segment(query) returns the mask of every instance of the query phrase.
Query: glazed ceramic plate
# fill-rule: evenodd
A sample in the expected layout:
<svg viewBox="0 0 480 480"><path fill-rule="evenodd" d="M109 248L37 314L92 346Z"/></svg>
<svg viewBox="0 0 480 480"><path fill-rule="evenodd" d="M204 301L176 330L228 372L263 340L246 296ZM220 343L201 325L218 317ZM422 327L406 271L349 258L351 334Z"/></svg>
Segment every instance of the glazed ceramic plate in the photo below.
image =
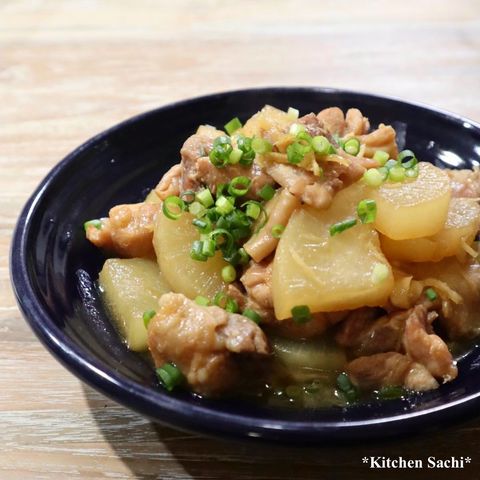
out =
<svg viewBox="0 0 480 480"><path fill-rule="evenodd" d="M261 407L248 403L231 400L207 400L182 391L169 394L159 386L150 365L139 355L128 351L113 328L103 308L94 285L104 259L101 253L85 240L83 225L85 220L104 216L114 204L140 202L169 167L179 161L179 150L184 140L201 124L223 125L235 115L245 120L267 103L286 110L290 105L298 108L302 114L332 106L360 108L374 126L381 122L393 125L399 134L400 147L409 146L420 159L432 162L441 167L469 168L480 163L480 126L472 121L425 106L367 94L319 88L266 88L222 93L175 103L132 118L92 138L69 155L50 172L30 198L19 218L12 246L11 265L12 281L20 308L31 327L48 350L75 375L110 398L156 421L186 430L235 437L250 437L291 442L313 442L378 437L425 430L459 418L474 415L480 406L480 348L475 348L459 361L459 378L436 390L404 400L394 400L341 408L290 410Z"/></svg>

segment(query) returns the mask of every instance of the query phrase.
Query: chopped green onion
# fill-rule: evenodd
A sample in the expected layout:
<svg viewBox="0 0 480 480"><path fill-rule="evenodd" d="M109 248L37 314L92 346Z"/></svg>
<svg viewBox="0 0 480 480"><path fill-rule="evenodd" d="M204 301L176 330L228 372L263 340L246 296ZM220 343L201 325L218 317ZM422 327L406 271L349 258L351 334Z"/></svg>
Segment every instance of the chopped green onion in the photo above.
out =
<svg viewBox="0 0 480 480"><path fill-rule="evenodd" d="M212 223L210 219L205 216L201 218L195 218L192 222L193 225L198 229L200 233L207 234L211 232L212 230Z"/></svg>
<svg viewBox="0 0 480 480"><path fill-rule="evenodd" d="M235 164L239 163L242 157L243 153L240 149L236 148L234 148L230 154L229 157L228 163L231 164Z"/></svg>
<svg viewBox="0 0 480 480"><path fill-rule="evenodd" d="M381 400L389 400L402 398L406 394L408 393L404 387L395 385L388 385L383 387L376 393L376 397Z"/></svg>
<svg viewBox="0 0 480 480"><path fill-rule="evenodd" d="M250 187L251 183L251 179L247 177L243 176L234 177L230 182L228 186L228 193L233 196L237 197L245 195L248 191Z"/></svg>
<svg viewBox="0 0 480 480"><path fill-rule="evenodd" d="M207 297L201 296L197 296L195 299L195 301L198 305L203 306L208 306L210 305L210 301Z"/></svg>
<svg viewBox="0 0 480 480"><path fill-rule="evenodd" d="M378 162L380 166L384 166L389 159L389 153L382 150L376 150L372 159Z"/></svg>
<svg viewBox="0 0 480 480"><path fill-rule="evenodd" d="M418 161L413 151L409 150L403 150L398 154L397 159L398 164L403 167L407 169L411 168L417 165ZM406 159L409 159L405 162L402 161Z"/></svg>
<svg viewBox="0 0 480 480"><path fill-rule="evenodd" d="M259 233L257 232L267 223L268 219L268 215L263 205L259 202L252 200L250 200L241 205L241 207L244 207L250 204L258 205L260 207L261 211L261 215L263 216L262 220L257 222L255 233Z"/></svg>
<svg viewBox="0 0 480 480"><path fill-rule="evenodd" d="M376 217L377 210L377 206L375 200L371 199L364 199L359 202L357 206L357 212L358 216L363 224L369 223L373 223Z"/></svg>
<svg viewBox="0 0 480 480"><path fill-rule="evenodd" d="M330 226L329 230L330 236L333 236L351 228L356 225L357 221L356 219L348 219L341 222L336 223Z"/></svg>
<svg viewBox="0 0 480 480"><path fill-rule="evenodd" d="M290 126L289 133L296 136L297 135L300 133L305 131L305 126L301 124L297 123L294 123Z"/></svg>
<svg viewBox="0 0 480 480"><path fill-rule="evenodd" d="M406 172L404 167L400 166L395 166L391 168L390 169L388 175L388 179L393 182L402 182L405 178L405 176Z"/></svg>
<svg viewBox="0 0 480 480"><path fill-rule="evenodd" d="M425 294L430 301L433 301L437 299L438 297L437 293L436 292L433 288L428 288L425 292Z"/></svg>
<svg viewBox="0 0 480 480"><path fill-rule="evenodd" d="M192 246L190 252L190 256L193 260L200 261L207 261L208 257L203 253L203 246L204 242L200 240L197 240L192 243Z"/></svg>
<svg viewBox="0 0 480 480"><path fill-rule="evenodd" d="M255 153L260 154L264 154L270 152L272 149L272 144L266 140L262 138L258 137L254 137L256 138L253 138L251 143L251 147Z"/></svg>
<svg viewBox="0 0 480 480"><path fill-rule="evenodd" d="M234 118L230 120L227 124L224 125L224 128L228 135L232 135L235 131L241 128L242 128L242 124L238 117L234 117Z"/></svg>
<svg viewBox="0 0 480 480"><path fill-rule="evenodd" d="M228 296L227 294L221 291L220 291L215 295L214 300L214 304L222 308L231 313L237 313L238 311L238 305L236 301Z"/></svg>
<svg viewBox="0 0 480 480"><path fill-rule="evenodd" d="M287 115L290 120L297 120L299 116L299 110L295 108L291 107L289 107L287 111Z"/></svg>
<svg viewBox="0 0 480 480"><path fill-rule="evenodd" d="M320 155L326 155L330 153L330 147L333 147L332 146L328 139L324 136L314 136L311 144L314 151Z"/></svg>
<svg viewBox="0 0 480 480"><path fill-rule="evenodd" d="M294 142L287 147L287 159L289 163L293 164L297 164L301 162L304 158L306 154L312 151L312 147L308 145L304 145L298 142Z"/></svg>
<svg viewBox="0 0 480 480"><path fill-rule="evenodd" d="M419 174L419 169L418 164L410 168L406 169L405 174L406 177L409 178L417 178Z"/></svg>
<svg viewBox="0 0 480 480"><path fill-rule="evenodd" d="M229 213L233 211L235 207L233 203L229 201L228 197L222 196L221 196L216 200L215 204L215 208L218 213L222 215L228 214Z"/></svg>
<svg viewBox="0 0 480 480"><path fill-rule="evenodd" d="M212 257L215 255L216 245L215 241L210 239L206 239L208 240L203 241L202 251L201 253L207 257Z"/></svg>
<svg viewBox="0 0 480 480"><path fill-rule="evenodd" d="M236 278L236 272L235 268L231 265L226 265L228 266L223 267L221 273L222 278L224 282L229 283L233 282Z"/></svg>
<svg viewBox="0 0 480 480"><path fill-rule="evenodd" d="M372 270L371 277L374 284L379 284L386 280L388 278L390 271L387 265L382 263L375 263L375 264Z"/></svg>
<svg viewBox="0 0 480 480"><path fill-rule="evenodd" d="M280 224L276 224L278 225L273 226L271 232L273 237L277 239L279 239L284 231L285 230L285 226Z"/></svg>
<svg viewBox="0 0 480 480"><path fill-rule="evenodd" d="M184 201L186 205L189 205L194 202L196 196L194 191L192 190L188 190L186 191L185 191L180 194L180 198Z"/></svg>
<svg viewBox="0 0 480 480"><path fill-rule="evenodd" d="M241 265L245 265L249 262L250 258L250 257L244 248L242 247L236 252L237 258L238 256L238 261L237 263Z"/></svg>
<svg viewBox="0 0 480 480"><path fill-rule="evenodd" d="M232 249L234 242L232 234L228 231L224 229L217 228L209 234L208 238L214 241L217 247L229 251ZM222 243L218 242L219 237L224 239Z"/></svg>
<svg viewBox="0 0 480 480"><path fill-rule="evenodd" d="M251 218L255 220L258 219L259 216L261 212L261 207L257 204L253 203L249 203L247 206L246 211L246 215Z"/></svg>
<svg viewBox="0 0 480 480"><path fill-rule="evenodd" d="M366 170L363 176L363 180L367 185L372 187L376 187L380 186L383 182L384 180L384 176L379 170L375 168L371 168L371 169Z"/></svg>
<svg viewBox="0 0 480 480"><path fill-rule="evenodd" d="M345 152L351 155L355 156L359 153L360 149L360 141L356 138L350 138L344 143L343 148Z"/></svg>
<svg viewBox="0 0 480 480"><path fill-rule="evenodd" d="M389 170L393 167L397 166L398 165L397 161L393 159L389 159L385 164L384 167L388 170Z"/></svg>
<svg viewBox="0 0 480 480"><path fill-rule="evenodd" d="M177 196L172 195L166 198L163 203L162 208L164 215L168 218L172 220L177 220L181 217L182 213L186 208L186 204L182 199Z"/></svg>
<svg viewBox="0 0 480 480"><path fill-rule="evenodd" d="M383 181L384 181L388 178L388 174L389 170L386 166L384 166L377 169L378 171L382 176Z"/></svg>
<svg viewBox="0 0 480 480"><path fill-rule="evenodd" d="M232 152L232 147L230 138L226 136L220 136L215 139L213 143L213 147L209 155L209 159L213 165L219 168L225 167L229 160L230 153Z"/></svg>
<svg viewBox="0 0 480 480"><path fill-rule="evenodd" d="M212 206L214 204L214 200L211 192L210 189L206 188L196 193L196 200L201 203L204 207L208 208Z"/></svg>
<svg viewBox="0 0 480 480"><path fill-rule="evenodd" d="M102 228L102 224L101 220L95 219L94 220L90 220L85 222L84 225L84 229L86 232L89 227L93 227L99 230Z"/></svg>
<svg viewBox="0 0 480 480"><path fill-rule="evenodd" d="M237 148L243 152L242 156L239 162L241 165L248 166L252 164L255 157L255 152L252 148L252 139L248 137L238 136L237 139Z"/></svg>
<svg viewBox="0 0 480 480"><path fill-rule="evenodd" d="M267 201L271 199L272 199L275 194L275 189L269 184L267 184L263 186L259 192L260 197L264 200Z"/></svg>
<svg viewBox="0 0 480 480"><path fill-rule="evenodd" d="M154 310L148 310L143 313L143 321L146 329L148 326L152 318L156 315L156 311Z"/></svg>
<svg viewBox="0 0 480 480"><path fill-rule="evenodd" d="M344 395L348 402L352 402L358 399L358 391L356 387L352 383L349 377L346 373L341 373L337 378L337 386Z"/></svg>
<svg viewBox="0 0 480 480"><path fill-rule="evenodd" d="M216 196L217 198L221 196L222 196L226 189L227 191L228 189L228 183L218 183L216 186Z"/></svg>
<svg viewBox="0 0 480 480"><path fill-rule="evenodd" d="M297 141L303 141L305 145L310 145L313 139L312 138L310 134L309 134L305 131L301 131L296 135Z"/></svg>
<svg viewBox="0 0 480 480"><path fill-rule="evenodd" d="M306 305L299 305L301 306L296 306L291 309L292 318L295 323L298 324L303 324L308 322L312 319L309 307Z"/></svg>
<svg viewBox="0 0 480 480"><path fill-rule="evenodd" d="M259 324L262 322L262 318L257 312L252 309L246 308L242 313L242 315L248 318L254 322L254 323Z"/></svg>
<svg viewBox="0 0 480 480"><path fill-rule="evenodd" d="M205 207L199 202L195 201L189 205L188 209L191 214L197 217L202 216L205 211Z"/></svg>
<svg viewBox="0 0 480 480"><path fill-rule="evenodd" d="M170 363L166 363L161 367L156 369L156 374L160 381L163 385L168 391L172 391L176 387L180 385L184 381L184 377L182 373L179 368L174 365Z"/></svg>

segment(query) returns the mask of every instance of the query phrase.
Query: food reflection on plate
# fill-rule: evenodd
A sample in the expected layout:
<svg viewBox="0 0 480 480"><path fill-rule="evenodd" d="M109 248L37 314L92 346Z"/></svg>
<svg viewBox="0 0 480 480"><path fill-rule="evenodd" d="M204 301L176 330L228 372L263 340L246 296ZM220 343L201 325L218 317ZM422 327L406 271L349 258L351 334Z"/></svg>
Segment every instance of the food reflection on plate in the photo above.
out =
<svg viewBox="0 0 480 480"><path fill-rule="evenodd" d="M107 217L85 222L86 237L109 256L99 274L99 287L108 310L130 350L150 352L160 382L165 389L186 388L202 396L240 396L269 405L309 407L350 404L375 398L389 399L438 388L440 384L454 380L458 374L455 359L479 333L480 275L476 238L480 225L480 175L478 170L445 170L420 160L409 150L398 151L395 130L384 123L371 130L368 118L352 107L345 113L336 106L302 116L294 107L285 112L267 105L243 124L235 117L220 130L204 124L182 145L180 163L170 169L142 203L114 206Z"/></svg>

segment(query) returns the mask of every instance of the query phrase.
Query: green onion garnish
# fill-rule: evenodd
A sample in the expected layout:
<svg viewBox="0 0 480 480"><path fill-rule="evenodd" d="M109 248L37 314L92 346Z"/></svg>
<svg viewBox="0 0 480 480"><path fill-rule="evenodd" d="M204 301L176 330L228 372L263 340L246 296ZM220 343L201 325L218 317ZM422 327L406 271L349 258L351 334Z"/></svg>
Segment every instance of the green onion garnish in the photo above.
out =
<svg viewBox="0 0 480 480"><path fill-rule="evenodd" d="M358 216L363 224L369 223L373 223L375 221L377 210L377 206L375 200L369 199L364 199L358 203L357 208L357 212Z"/></svg>
<svg viewBox="0 0 480 480"><path fill-rule="evenodd" d="M285 230L285 226L280 224L276 224L278 225L273 226L271 232L272 236L277 239L279 239L284 231Z"/></svg>
<svg viewBox="0 0 480 480"><path fill-rule="evenodd" d="M251 180L247 177L243 176L239 176L232 179L228 186L228 193L235 197L243 196L247 193L249 189L251 184Z"/></svg>
<svg viewBox="0 0 480 480"><path fill-rule="evenodd" d="M211 220L207 217L205 216L201 218L195 218L192 222L193 225L198 229L200 233L205 234L209 234L212 230L212 224Z"/></svg>
<svg viewBox="0 0 480 480"><path fill-rule="evenodd" d="M393 159L389 159L385 164L384 167L388 170L389 170L393 167L398 166L398 162L397 161Z"/></svg>
<svg viewBox="0 0 480 480"><path fill-rule="evenodd" d="M200 217L205 211L206 210L204 206L199 202L195 201L188 206L188 209L191 214L197 217Z"/></svg>
<svg viewBox="0 0 480 480"><path fill-rule="evenodd" d="M309 307L306 305L299 305L301 306L296 306L291 309L292 318L295 323L299 324L303 324L308 322L312 319Z"/></svg>
<svg viewBox="0 0 480 480"><path fill-rule="evenodd" d="M197 296L195 299L195 301L198 305L203 306L208 306L210 305L210 301L207 297L201 296Z"/></svg>
<svg viewBox="0 0 480 480"><path fill-rule="evenodd" d="M297 120L299 116L299 110L295 108L291 107L289 107L287 111L287 115L290 120Z"/></svg>
<svg viewBox="0 0 480 480"><path fill-rule="evenodd" d="M255 157L255 152L252 148L252 139L248 137L238 136L237 139L237 148L242 151L242 156L239 161L240 165L249 166L252 164Z"/></svg>
<svg viewBox="0 0 480 480"><path fill-rule="evenodd" d="M289 163L294 164L299 164L304 158L306 154L312 151L312 147L308 145L304 145L298 142L294 142L287 147L287 159Z"/></svg>
<svg viewBox="0 0 480 480"><path fill-rule="evenodd" d="M433 288L428 288L425 292L425 294L430 301L433 301L437 299L438 297L437 293L436 292Z"/></svg>
<svg viewBox="0 0 480 480"><path fill-rule="evenodd" d="M389 169L388 175L388 179L393 182L401 182L405 179L406 171L404 167L400 166L397 165Z"/></svg>
<svg viewBox="0 0 480 480"><path fill-rule="evenodd" d="M220 136L215 139L213 143L213 147L209 155L209 159L213 165L219 168L225 167L229 160L230 153L232 152L232 147L230 138L226 136Z"/></svg>
<svg viewBox="0 0 480 480"><path fill-rule="evenodd" d="M238 117L234 117L234 118L230 120L227 124L224 125L224 128L228 135L232 135L235 131L241 128L242 128L242 124Z"/></svg>
<svg viewBox="0 0 480 480"><path fill-rule="evenodd" d="M180 198L184 201L186 205L189 205L194 202L196 195L194 191L192 190L188 190L186 191L185 191L180 194Z"/></svg>
<svg viewBox="0 0 480 480"><path fill-rule="evenodd" d="M203 246L204 242L200 240L195 240L192 244L190 252L190 256L193 260L200 261L207 261L208 257L203 253Z"/></svg>
<svg viewBox="0 0 480 480"><path fill-rule="evenodd" d="M351 155L355 156L359 153L360 149L360 141L356 138L350 138L344 143L343 148L345 152Z"/></svg>
<svg viewBox="0 0 480 480"><path fill-rule="evenodd" d="M379 284L386 280L388 278L389 274L389 270L388 266L382 263L375 263L375 264L372 270L371 277L374 284Z"/></svg>
<svg viewBox="0 0 480 480"><path fill-rule="evenodd" d="M234 148L230 154L229 157L228 163L233 165L239 163L242 157L243 153L240 149L236 148Z"/></svg>
<svg viewBox="0 0 480 480"><path fill-rule="evenodd" d="M272 144L263 138L256 137L252 139L251 143L251 147L255 153L260 154L264 154L270 152L272 149Z"/></svg>
<svg viewBox="0 0 480 480"><path fill-rule="evenodd" d="M381 400L386 400L397 399L401 398L409 392L405 388L401 386L391 385L386 385L376 392L376 397Z"/></svg>
<svg viewBox="0 0 480 480"><path fill-rule="evenodd" d="M152 318L156 315L156 311L154 310L148 310L143 313L143 321L146 329L148 326Z"/></svg>
<svg viewBox="0 0 480 480"><path fill-rule="evenodd" d="M167 197L164 201L162 205L162 211L166 217L173 220L177 220L181 217L182 213L186 208L186 204L182 199L177 196L172 195L172 196Z"/></svg>
<svg viewBox="0 0 480 480"><path fill-rule="evenodd" d="M93 227L99 230L102 228L102 224L101 220L95 219L94 220L90 220L85 222L84 225L84 229L86 232L89 227Z"/></svg>
<svg viewBox="0 0 480 480"><path fill-rule="evenodd" d="M211 192L210 189L206 188L196 193L196 200L201 203L204 207L208 208L212 206L214 204L214 200Z"/></svg>
<svg viewBox="0 0 480 480"><path fill-rule="evenodd" d="M406 169L405 174L406 177L409 178L414 178L418 177L419 173L419 169L418 164L410 168Z"/></svg>
<svg viewBox="0 0 480 480"><path fill-rule="evenodd" d="M214 304L222 308L231 313L237 313L238 311L238 305L236 301L228 296L228 295L221 291L215 295L214 300Z"/></svg>
<svg viewBox="0 0 480 480"><path fill-rule="evenodd" d="M264 200L267 201L271 199L272 199L275 194L275 189L269 184L267 184L263 186L259 192L260 197Z"/></svg>
<svg viewBox="0 0 480 480"><path fill-rule="evenodd" d="M416 164L417 166L418 161L413 151L409 150L403 150L398 154L397 159L398 164L406 169L413 168ZM404 162L405 158L406 159L408 160Z"/></svg>
<svg viewBox="0 0 480 480"><path fill-rule="evenodd" d="M235 268L231 265L226 265L228 266L223 267L221 273L222 278L224 282L229 283L233 282L236 278L236 272Z"/></svg>
<svg viewBox="0 0 480 480"><path fill-rule="evenodd" d="M207 257L212 257L215 255L216 245L215 241L210 239L208 239L203 241L202 251L201 253Z"/></svg>
<svg viewBox="0 0 480 480"><path fill-rule="evenodd" d="M222 195L222 196L218 197L215 203L215 208L217 212L221 215L224 215L229 213L233 211L235 207L233 203L226 197Z"/></svg>
<svg viewBox="0 0 480 480"><path fill-rule="evenodd" d="M223 249L226 251L230 251L233 247L234 241L232 234L228 231L224 229L217 228L209 234L208 238L215 242L216 247ZM220 238L224 240L219 243Z"/></svg>
<svg viewBox="0 0 480 480"><path fill-rule="evenodd" d="M315 136L312 140L311 144L314 151L320 155L326 155L330 153L330 147L332 146L328 139L324 136Z"/></svg>
<svg viewBox="0 0 480 480"><path fill-rule="evenodd" d="M342 393L343 393L345 397L348 402L352 402L358 399L358 391L356 387L352 383L349 377L346 373L341 373L337 378L337 386Z"/></svg>
<svg viewBox="0 0 480 480"><path fill-rule="evenodd" d="M254 323L259 324L262 322L262 318L257 312L252 309L246 308L242 313L242 315L248 318L254 322Z"/></svg>
<svg viewBox="0 0 480 480"><path fill-rule="evenodd" d="M366 170L363 176L363 180L367 185L372 187L376 187L380 186L383 183L384 179L384 175L378 170L380 169L372 168L367 170Z"/></svg>
<svg viewBox="0 0 480 480"><path fill-rule="evenodd" d="M372 159L378 162L380 166L384 166L389 159L389 155L387 152L380 150L376 150Z"/></svg>
<svg viewBox="0 0 480 480"><path fill-rule="evenodd" d="M261 207L257 204L253 203L249 203L247 206L246 211L246 215L251 218L255 220L258 219L259 216L261 212Z"/></svg>
<svg viewBox="0 0 480 480"><path fill-rule="evenodd" d="M172 391L176 387L180 385L184 381L184 377L182 373L179 368L174 365L170 363L166 363L161 367L156 369L157 376L162 384L168 391Z"/></svg>
<svg viewBox="0 0 480 480"><path fill-rule="evenodd" d="M330 236L333 236L338 234L346 230L351 228L356 225L357 221L356 219L348 219L341 222L336 223L330 226L329 230Z"/></svg>

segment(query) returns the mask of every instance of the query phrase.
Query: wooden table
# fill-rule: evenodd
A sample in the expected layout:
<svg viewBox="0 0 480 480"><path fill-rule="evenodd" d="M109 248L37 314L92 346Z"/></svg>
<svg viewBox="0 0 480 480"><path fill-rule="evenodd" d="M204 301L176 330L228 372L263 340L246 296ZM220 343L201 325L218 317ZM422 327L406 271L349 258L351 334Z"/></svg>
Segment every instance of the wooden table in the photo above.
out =
<svg viewBox="0 0 480 480"><path fill-rule="evenodd" d="M479 420L412 438L343 447L289 448L208 439L158 426L107 399L82 384L55 361L37 341L18 312L9 282L8 263L10 236L20 209L43 175L68 152L94 134L134 114L180 99L215 91L262 85L323 85L375 92L428 103L480 120L480 4L478 0L400 1L253 1L188 0L164 1L90 0L66 1L3 0L0 4L0 429L0 479L155 478L235 479L392 478L400 471L371 471L361 462L364 455L417 458L471 455L473 463L458 471L408 471L411 478L480 478Z"/></svg>

